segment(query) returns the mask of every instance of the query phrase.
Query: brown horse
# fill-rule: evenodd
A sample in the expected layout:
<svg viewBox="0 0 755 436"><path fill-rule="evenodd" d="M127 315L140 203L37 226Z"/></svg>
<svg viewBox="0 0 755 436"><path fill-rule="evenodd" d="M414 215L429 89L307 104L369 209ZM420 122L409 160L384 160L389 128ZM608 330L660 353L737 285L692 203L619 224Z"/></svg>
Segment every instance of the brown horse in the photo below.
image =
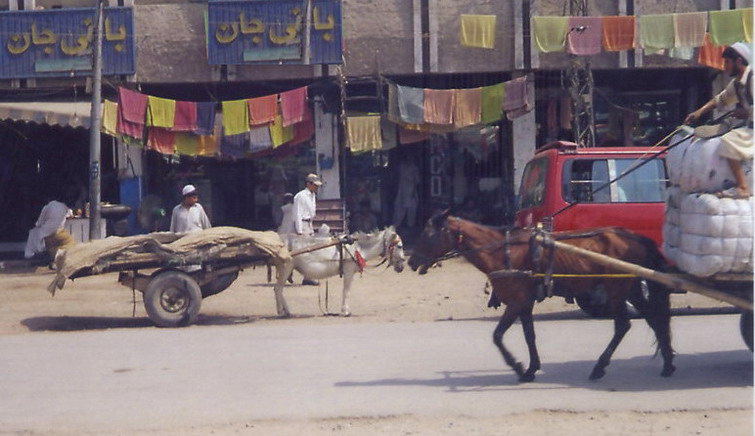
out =
<svg viewBox="0 0 755 436"><path fill-rule="evenodd" d="M506 232L448 215L447 211L431 218L419 239L408 262L410 267L422 275L437 261L460 254L481 271L488 274L493 290L489 306L507 305L493 335L493 340L508 365L518 374L520 382L534 381L536 371L540 369L540 360L536 347L532 313L535 302L543 299L546 294L572 298L584 293L593 292L600 284L604 290L609 313L614 320L614 335L593 369L589 379L598 379L603 376L613 353L630 327L630 320L626 305L629 300L643 316L656 335L658 349L663 357L662 377L669 376L676 370L672 363L674 352L671 346L669 291L656 283L649 284L650 291L647 298L642 294L638 279L619 275L615 271L579 256L537 243L537 236L543 233L533 229L513 229ZM580 232L556 232L548 235L556 240L649 268L658 269L665 261L652 240L622 228L612 227ZM520 319L529 353L530 363L527 371L503 345L503 335L517 318ZM559 274L584 275L580 277L558 277ZM553 278L553 286L549 288L547 281L549 276Z"/></svg>

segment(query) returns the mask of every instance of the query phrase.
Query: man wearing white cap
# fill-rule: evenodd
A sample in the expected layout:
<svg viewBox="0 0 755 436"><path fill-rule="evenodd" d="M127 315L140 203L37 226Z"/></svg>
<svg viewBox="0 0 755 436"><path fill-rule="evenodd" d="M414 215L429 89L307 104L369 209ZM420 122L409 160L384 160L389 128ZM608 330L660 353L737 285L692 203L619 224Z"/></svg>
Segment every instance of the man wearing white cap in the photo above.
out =
<svg viewBox="0 0 755 436"><path fill-rule="evenodd" d="M305 177L305 188L300 191L294 196L293 205L293 212L292 216L294 223L294 229L297 235L301 235L310 236L314 234L312 221L315 217L316 211L316 195L318 190L322 183L318 175L311 173Z"/></svg>
<svg viewBox="0 0 755 436"><path fill-rule="evenodd" d="M294 229L297 235L312 236L314 232L312 221L315 217L316 211L316 195L318 190L322 183L318 175L311 173L305 177L305 188L300 191L294 196L293 203L293 211L292 216ZM304 277L302 285L319 285L317 281Z"/></svg>
<svg viewBox="0 0 755 436"><path fill-rule="evenodd" d="M182 188L183 201L173 209L170 227L170 231L176 233L186 233L211 228L211 223L202 206L198 202L198 193L194 185L188 184Z"/></svg>
<svg viewBox="0 0 755 436"><path fill-rule="evenodd" d="M737 119L736 127L721 136L721 144L718 151L720 156L726 158L735 177L736 186L721 192L718 196L733 198L746 198L752 195L741 164L742 160L753 158L753 119L752 72L749 64L751 57L751 50L748 44L737 42L726 48L722 54L725 71L733 78L724 90L698 109L687 116L684 124L692 123L698 120L701 116L717 107L723 107L737 104L731 116Z"/></svg>

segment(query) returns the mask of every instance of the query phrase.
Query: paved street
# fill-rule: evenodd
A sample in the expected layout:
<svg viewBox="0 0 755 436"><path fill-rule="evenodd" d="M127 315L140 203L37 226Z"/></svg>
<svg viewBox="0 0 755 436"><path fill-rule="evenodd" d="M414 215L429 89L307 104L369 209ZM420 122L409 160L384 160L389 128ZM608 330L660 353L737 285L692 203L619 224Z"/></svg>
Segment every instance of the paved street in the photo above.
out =
<svg viewBox="0 0 755 436"><path fill-rule="evenodd" d="M167 429L260 419L301 419L345 416L444 415L492 416L535 409L608 410L748 409L752 407L753 358L740 338L737 315L681 316L673 319L674 344L678 353L676 374L669 379L660 378L661 358L653 358L653 339L647 326L636 320L603 380L591 383L587 378L595 359L609 339L612 322L581 319L544 320L536 323L543 368L535 383L522 385L505 365L490 340L494 323L489 320L311 325L297 324L246 324L219 326L194 326L183 329L140 328L73 332L48 332L0 337L0 393L0 428L4 431L105 430ZM526 358L520 328L514 325L506 339L520 359Z"/></svg>

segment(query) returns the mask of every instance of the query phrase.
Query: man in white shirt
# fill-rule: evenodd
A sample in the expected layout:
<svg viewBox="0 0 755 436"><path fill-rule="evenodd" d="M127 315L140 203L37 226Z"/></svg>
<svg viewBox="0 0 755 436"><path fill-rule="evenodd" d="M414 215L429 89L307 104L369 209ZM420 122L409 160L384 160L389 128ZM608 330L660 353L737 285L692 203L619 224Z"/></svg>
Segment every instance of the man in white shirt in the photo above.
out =
<svg viewBox="0 0 755 436"><path fill-rule="evenodd" d="M749 45L741 42L737 42L726 48L722 54L725 70L732 79L725 89L702 106L688 115L685 120L685 124L694 123L703 115L717 107L721 108L736 105L730 118L737 119L738 127L733 128L722 136L719 148L719 155L727 160L736 180L736 186L717 193L720 197L739 198L747 198L753 195L740 161L753 159L753 120L752 71L749 65L751 58L751 49Z"/></svg>
<svg viewBox="0 0 755 436"><path fill-rule="evenodd" d="M316 195L318 190L322 183L318 175L311 173L305 177L305 188L303 189L294 196L292 217L294 230L297 235L310 236L314 234L313 226L312 222L316 213ZM303 285L320 285L317 281L305 277L302 282Z"/></svg>
<svg viewBox="0 0 755 436"><path fill-rule="evenodd" d="M210 221L203 208L198 202L198 193L194 185L188 184L182 188L183 201L173 209L170 227L170 231L176 233L187 233L207 229L212 227Z"/></svg>
<svg viewBox="0 0 755 436"><path fill-rule="evenodd" d="M46 250L50 257L50 261L54 259L58 249L66 247L74 243L72 236L65 229L66 218L73 215L72 212L64 202L53 200L46 204L42 209L33 229L30 229L24 253L25 258L29 259L37 255L43 254Z"/></svg>
<svg viewBox="0 0 755 436"><path fill-rule="evenodd" d="M305 188L303 189L294 196L293 209L293 221L296 234L301 235L310 236L314 234L312 222L316 213L316 195L318 190L322 183L318 175L310 173L305 177Z"/></svg>

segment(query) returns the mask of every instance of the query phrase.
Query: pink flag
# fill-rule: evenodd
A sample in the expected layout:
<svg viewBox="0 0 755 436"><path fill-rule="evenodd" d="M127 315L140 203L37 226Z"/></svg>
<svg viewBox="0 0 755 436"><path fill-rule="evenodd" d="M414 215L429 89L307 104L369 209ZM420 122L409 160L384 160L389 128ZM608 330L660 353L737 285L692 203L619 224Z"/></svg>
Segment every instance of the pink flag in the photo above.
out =
<svg viewBox="0 0 755 436"><path fill-rule="evenodd" d="M304 108L306 104L307 96L307 87L306 86L284 92L280 94L281 102L281 109L283 121L283 126L289 126L301 122L304 116Z"/></svg>
<svg viewBox="0 0 755 436"><path fill-rule="evenodd" d="M196 102L180 101L176 101L175 112L174 125L171 130L176 131L194 131L197 127L197 106Z"/></svg>

